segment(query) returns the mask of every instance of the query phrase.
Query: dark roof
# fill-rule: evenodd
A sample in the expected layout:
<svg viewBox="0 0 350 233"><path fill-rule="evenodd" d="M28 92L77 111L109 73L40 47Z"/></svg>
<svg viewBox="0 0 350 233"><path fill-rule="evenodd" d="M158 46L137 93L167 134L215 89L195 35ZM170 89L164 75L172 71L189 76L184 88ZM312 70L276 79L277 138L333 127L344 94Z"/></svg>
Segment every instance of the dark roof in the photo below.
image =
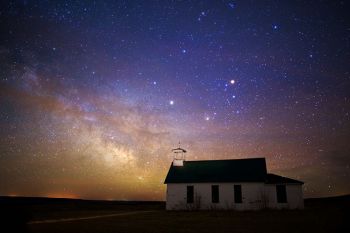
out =
<svg viewBox="0 0 350 233"><path fill-rule="evenodd" d="M251 158L249 159L216 160L196 161L184 161L183 166L175 166L171 165L168 173L164 183L194 183L217 182L265 182L267 173L266 166L265 158Z"/></svg>
<svg viewBox="0 0 350 233"><path fill-rule="evenodd" d="M291 184L304 184L304 182L296 180L290 178L284 177L278 175L272 174L267 174L267 178L265 183L270 184L288 183Z"/></svg>

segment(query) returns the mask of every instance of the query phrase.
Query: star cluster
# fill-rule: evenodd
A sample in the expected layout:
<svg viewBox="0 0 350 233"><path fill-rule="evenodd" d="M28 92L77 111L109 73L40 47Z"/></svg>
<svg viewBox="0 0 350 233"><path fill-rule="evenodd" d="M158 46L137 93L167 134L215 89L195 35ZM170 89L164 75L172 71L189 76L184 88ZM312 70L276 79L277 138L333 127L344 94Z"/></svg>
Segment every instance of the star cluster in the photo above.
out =
<svg viewBox="0 0 350 233"><path fill-rule="evenodd" d="M350 155L350 35L349 3L341 1L300 1L296 2L232 1L217 1L27 1L4 1L0 9L0 195L15 195L92 198L99 199L134 199L157 200L164 199L164 179L173 157L170 151L180 143L188 150L187 159L191 160L266 157L269 171L305 181L304 190L306 196L325 196L349 193Z"/></svg>

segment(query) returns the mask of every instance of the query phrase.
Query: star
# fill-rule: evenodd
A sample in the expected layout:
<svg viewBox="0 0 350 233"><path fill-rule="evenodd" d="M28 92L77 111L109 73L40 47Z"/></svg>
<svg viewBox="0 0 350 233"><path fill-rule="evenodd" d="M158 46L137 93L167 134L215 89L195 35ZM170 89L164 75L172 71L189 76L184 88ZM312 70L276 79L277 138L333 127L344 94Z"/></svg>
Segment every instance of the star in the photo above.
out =
<svg viewBox="0 0 350 233"><path fill-rule="evenodd" d="M235 4L233 2L229 2L231 3L228 3L228 6L232 9L236 8L235 7Z"/></svg>
<svg viewBox="0 0 350 233"><path fill-rule="evenodd" d="M172 100L170 100L169 103L170 105L174 105L174 101Z"/></svg>
<svg viewBox="0 0 350 233"><path fill-rule="evenodd" d="M230 84L233 84L231 85L235 84L235 80L231 79L233 80L230 80Z"/></svg>

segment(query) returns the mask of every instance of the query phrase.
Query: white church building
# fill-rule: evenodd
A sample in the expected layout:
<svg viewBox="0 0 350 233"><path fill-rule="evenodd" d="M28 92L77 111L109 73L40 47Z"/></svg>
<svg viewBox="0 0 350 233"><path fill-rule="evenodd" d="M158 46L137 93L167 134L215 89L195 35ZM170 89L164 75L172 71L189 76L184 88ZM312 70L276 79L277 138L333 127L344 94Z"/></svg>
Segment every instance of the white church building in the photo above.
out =
<svg viewBox="0 0 350 233"><path fill-rule="evenodd" d="M216 209L255 210L268 208L275 209L304 209L304 202L302 188L303 182L273 174L267 172L266 163L265 158L233 159L227 160L185 161L183 155L186 151L180 148L172 150L177 154L181 154L183 158L175 158L169 170L164 183L167 185L166 198L166 210L193 210Z"/></svg>

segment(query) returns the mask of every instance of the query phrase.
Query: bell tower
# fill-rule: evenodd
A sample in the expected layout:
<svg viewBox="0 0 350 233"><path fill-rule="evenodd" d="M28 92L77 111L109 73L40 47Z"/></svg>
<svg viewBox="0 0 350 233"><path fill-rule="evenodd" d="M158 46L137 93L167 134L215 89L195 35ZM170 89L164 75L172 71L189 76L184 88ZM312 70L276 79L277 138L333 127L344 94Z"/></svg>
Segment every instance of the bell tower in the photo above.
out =
<svg viewBox="0 0 350 233"><path fill-rule="evenodd" d="M185 153L187 152L186 150L181 148L179 142L179 147L174 149L172 149L172 151L174 154L173 162L173 166L183 166L184 160L185 162L186 157Z"/></svg>

